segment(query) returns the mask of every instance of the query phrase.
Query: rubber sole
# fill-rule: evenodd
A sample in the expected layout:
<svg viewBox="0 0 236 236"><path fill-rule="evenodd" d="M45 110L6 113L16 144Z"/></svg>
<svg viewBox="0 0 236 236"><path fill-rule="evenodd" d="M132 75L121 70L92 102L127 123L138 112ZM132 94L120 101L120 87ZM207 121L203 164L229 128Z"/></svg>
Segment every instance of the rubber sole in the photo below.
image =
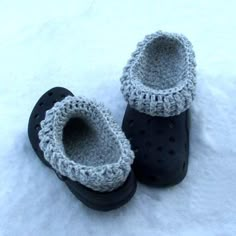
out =
<svg viewBox="0 0 236 236"><path fill-rule="evenodd" d="M44 155L39 146L40 139L39 141L38 132L41 130L40 123L45 117L46 111L53 107L55 102L63 100L67 96L74 96L69 90L61 87L55 87L43 94L34 107L29 119L28 128L28 136L31 144L34 150L41 161L48 167L55 171L56 174L60 180L65 182L65 183L73 194L83 203L90 208L97 210L103 211L107 211L115 209L127 203L131 199L135 192L137 186L136 179L134 175L133 171L131 171L128 177L123 185L117 189L110 192L101 192L95 191L86 187L78 182L72 180L56 172L46 160L45 161Z"/></svg>
<svg viewBox="0 0 236 236"><path fill-rule="evenodd" d="M108 211L116 209L122 206L128 202L133 196L136 190L136 180L133 172L131 170L131 172L126 181L122 186L115 190L111 192L102 193L100 192L92 191L89 189L77 183L79 182L65 181L65 182L73 194L82 202L87 206L93 209L101 211Z"/></svg>
<svg viewBox="0 0 236 236"><path fill-rule="evenodd" d="M175 185L182 181L187 174L189 150L189 111L186 111L177 116L167 117L154 117L137 111L129 106L127 106L123 121L122 128L127 137L130 141L132 148L135 153L135 159L132 167L136 177L142 183L153 186L168 186Z"/></svg>

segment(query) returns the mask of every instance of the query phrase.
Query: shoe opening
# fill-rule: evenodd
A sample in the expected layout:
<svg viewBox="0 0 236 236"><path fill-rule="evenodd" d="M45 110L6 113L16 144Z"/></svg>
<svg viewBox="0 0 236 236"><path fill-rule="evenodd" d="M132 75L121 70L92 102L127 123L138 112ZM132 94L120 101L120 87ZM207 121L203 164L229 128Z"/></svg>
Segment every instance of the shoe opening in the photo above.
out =
<svg viewBox="0 0 236 236"><path fill-rule="evenodd" d="M144 85L154 89L158 89L160 90L172 88L176 86L180 81L184 80L188 69L186 61L186 53L185 48L179 40L177 39L170 38L166 36L161 36L156 38L155 38L147 44L142 52L138 58L132 69L132 72L134 79L140 80Z"/></svg>
<svg viewBox="0 0 236 236"><path fill-rule="evenodd" d="M103 120L98 124L96 124L91 120L85 117L77 117L75 118L71 118L66 124L63 129L63 143L65 152L68 158L83 165L90 166L98 166L117 162L120 157L119 145L118 147L116 140L114 143L114 138L112 133L106 126Z"/></svg>

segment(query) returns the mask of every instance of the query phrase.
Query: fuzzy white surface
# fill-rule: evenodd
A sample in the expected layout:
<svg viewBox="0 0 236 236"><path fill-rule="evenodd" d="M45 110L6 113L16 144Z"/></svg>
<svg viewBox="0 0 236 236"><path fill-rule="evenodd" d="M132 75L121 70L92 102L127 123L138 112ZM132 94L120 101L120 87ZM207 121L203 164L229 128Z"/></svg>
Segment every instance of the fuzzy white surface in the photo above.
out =
<svg viewBox="0 0 236 236"><path fill-rule="evenodd" d="M0 4L0 109L0 148L0 235L138 235L203 235L232 236L236 235L236 97L236 68L235 64L236 46L235 40L236 34L235 1L190 1L186 0L176 1L167 0L159 1L78 1L74 0L62 1L2 0ZM84 206L77 200L63 183L59 181L55 174L41 163L33 152L28 140L27 133L28 118L37 99L48 89L55 86L63 86L69 89L75 94L97 99L110 108L116 120L121 123L126 104L120 92L120 78L122 70L137 42L143 39L144 35L154 32L160 30L185 34L193 44L196 53L198 77L197 97L192 106L192 119L190 161L188 175L182 183L174 187L162 189L150 188L139 184L135 197L125 206L115 211L105 213L93 211Z"/></svg>

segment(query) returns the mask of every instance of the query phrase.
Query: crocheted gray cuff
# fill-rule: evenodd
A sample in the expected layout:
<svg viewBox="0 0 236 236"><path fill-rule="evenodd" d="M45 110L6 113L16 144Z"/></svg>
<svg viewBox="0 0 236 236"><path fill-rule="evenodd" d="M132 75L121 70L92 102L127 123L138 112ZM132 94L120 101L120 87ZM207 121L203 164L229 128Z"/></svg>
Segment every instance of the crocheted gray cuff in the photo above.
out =
<svg viewBox="0 0 236 236"><path fill-rule="evenodd" d="M117 188L123 184L128 176L131 169L131 165L135 156L131 150L129 142L119 127L112 118L110 112L102 105L82 97L75 97L69 96L60 102L58 102L49 110L46 113L45 119L41 123L41 129L39 133L40 147L44 154L44 157L57 172L96 191L111 191Z"/></svg>
<svg viewBox="0 0 236 236"><path fill-rule="evenodd" d="M159 31L157 32L146 36L142 42L138 43L137 48L131 57L123 71L123 75L121 79L121 90L126 100L130 106L139 111L154 116L163 116L165 117L177 115L183 112L189 108L195 95L196 80L195 63L195 55L191 44L187 38L182 35L173 33L167 33Z"/></svg>

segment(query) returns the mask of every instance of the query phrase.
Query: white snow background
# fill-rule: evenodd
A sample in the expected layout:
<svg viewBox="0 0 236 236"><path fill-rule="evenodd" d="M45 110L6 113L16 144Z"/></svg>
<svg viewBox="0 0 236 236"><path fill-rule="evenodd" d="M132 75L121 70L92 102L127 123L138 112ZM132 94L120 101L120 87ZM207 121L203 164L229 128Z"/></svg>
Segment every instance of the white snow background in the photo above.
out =
<svg viewBox="0 0 236 236"><path fill-rule="evenodd" d="M158 0L113 1L43 0L39 1L27 0L0 0L0 189L0 236L51 235L125 235L179 235L236 236L236 42L236 1L181 0L177 1L170 0L156 1ZM27 135L28 118L35 103L44 92L54 86L62 86L68 88L76 95L84 95L104 103L112 112L116 121L121 124L126 104L121 94L119 78L126 63L137 44L144 36L159 30L182 33L188 37L194 46L196 54L198 78L197 96L192 106L192 118L190 160L188 175L181 184L168 188L152 188L139 184L134 198L125 206L117 210L109 212L97 212L86 207L74 197L63 182L59 181L55 174L41 163L31 148Z"/></svg>

